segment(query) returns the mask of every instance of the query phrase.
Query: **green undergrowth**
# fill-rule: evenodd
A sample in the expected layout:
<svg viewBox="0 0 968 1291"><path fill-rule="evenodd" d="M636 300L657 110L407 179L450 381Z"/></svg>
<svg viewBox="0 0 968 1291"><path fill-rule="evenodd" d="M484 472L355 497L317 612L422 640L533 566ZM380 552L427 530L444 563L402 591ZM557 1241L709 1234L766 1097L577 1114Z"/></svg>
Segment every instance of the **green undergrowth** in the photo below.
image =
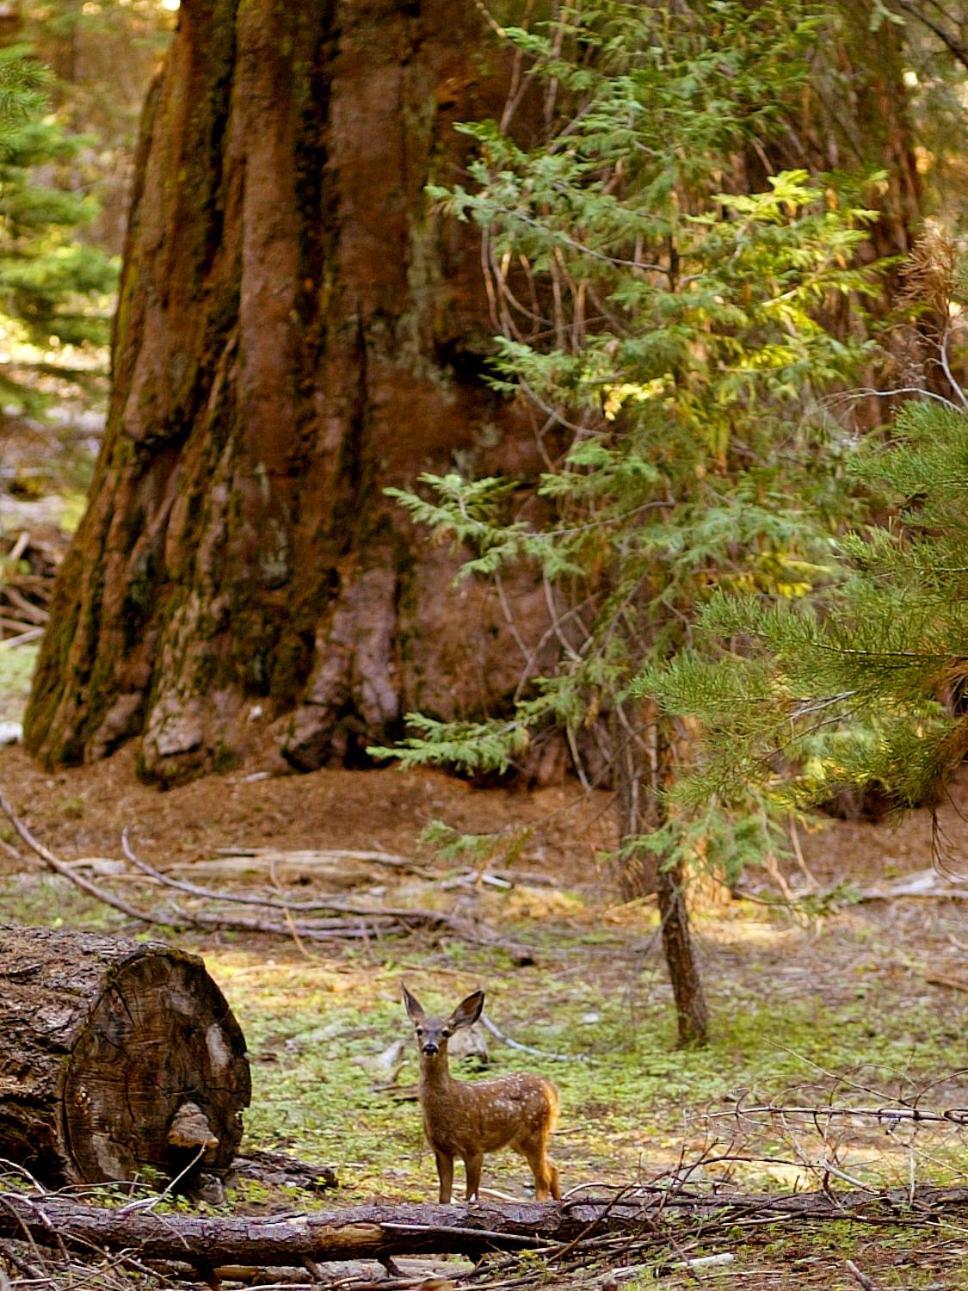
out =
<svg viewBox="0 0 968 1291"><path fill-rule="evenodd" d="M29 695L34 668L39 647L29 643L12 649L0 647L0 721L20 721Z"/></svg>
<svg viewBox="0 0 968 1291"><path fill-rule="evenodd" d="M243 1148L278 1149L338 1172L341 1189L297 1204L326 1206L384 1199L431 1199L436 1195L433 1159L421 1136L414 1041L400 1001L400 982L405 980L431 1011L445 1011L478 985L487 989L487 1014L508 1035L542 1052L519 1053L489 1036L490 1068L454 1064L458 1075L471 1079L521 1070L540 1071L558 1083L563 1111L553 1148L566 1190L584 1184L620 1185L679 1175L700 1188L727 1183L748 1191L968 1183L968 1131L957 1126L745 1111L766 1104L782 1107L883 1107L901 1099L929 1111L968 1105L965 1051L968 996L927 986L915 943L890 945L883 926L851 914L835 917L816 937L793 930L780 916L730 906L728 916L699 921L711 957L705 979L714 1023L712 1043L706 1049L676 1050L670 994L647 913L631 928L520 922L503 930L539 946L534 966L516 968L502 950L420 940L307 949L225 933L213 941L168 933L175 942L202 953L243 1027L252 1060L253 1092ZM159 937L166 930L139 928L53 877L34 872L8 876L0 887L0 919ZM530 1175L520 1158L503 1152L487 1158L483 1185L521 1198L529 1195ZM279 1203L251 1183L239 1182L230 1200L260 1209ZM400 1041L399 1063L376 1063Z"/></svg>
<svg viewBox="0 0 968 1291"><path fill-rule="evenodd" d="M821 1288L825 1291L857 1291L858 1282L847 1266L849 1260L881 1291L961 1291L968 1283L968 1244L960 1221L935 1227L906 1226L902 1217L897 1225L872 1226L848 1220L814 1222L802 1221L797 1226L769 1224L754 1231L741 1226L727 1228L688 1251L691 1258L732 1256L729 1265L709 1265L691 1274L674 1267L675 1261L645 1265L623 1285L633 1291L659 1286L665 1291L702 1285L727 1289L745 1287Z"/></svg>
<svg viewBox="0 0 968 1291"><path fill-rule="evenodd" d="M622 1184L687 1170L694 1183L729 1180L751 1190L819 1187L828 1161L827 1182L881 1187L918 1181L950 1182L968 1177L965 1131L880 1124L873 1118L830 1122L805 1116L736 1116L736 1107L763 1104L877 1107L895 1098L914 1099L920 1088L961 1066L965 1017L881 995L875 1021L868 1001L856 999L837 1005L771 1001L768 985L755 993L709 986L717 1024L708 1049L677 1051L666 995L645 978L616 992L609 974L590 964L562 976L559 963L510 973L482 961L459 971L389 965L322 966L287 956L260 962L240 951L209 954L209 967L224 988L246 1032L253 1058L253 1105L246 1117L248 1142L335 1166L342 1182L341 1204L379 1197L426 1199L435 1195L433 1158L422 1142L415 1090L417 1067L412 1038L398 997L403 976L430 1008L451 1007L465 991L486 983L489 1014L505 1032L546 1053L569 1055L569 1062L515 1052L491 1038L489 1075L537 1069L557 1081L563 1110L554 1148L566 1189L582 1183ZM500 1153L486 1162L484 1185L525 1197L530 1182L523 1161ZM376 1069L373 1060L399 1039L407 1042L398 1072ZM965 1095L940 1087L921 1106L954 1104ZM457 1073L473 1080L481 1070L470 1065Z"/></svg>
<svg viewBox="0 0 968 1291"><path fill-rule="evenodd" d="M121 932L122 917L108 907L94 901L67 881L52 874L41 871L31 870L2 876L0 880L0 922L53 927L96 932ZM4 822L0 827L0 839L25 850L13 830Z"/></svg>

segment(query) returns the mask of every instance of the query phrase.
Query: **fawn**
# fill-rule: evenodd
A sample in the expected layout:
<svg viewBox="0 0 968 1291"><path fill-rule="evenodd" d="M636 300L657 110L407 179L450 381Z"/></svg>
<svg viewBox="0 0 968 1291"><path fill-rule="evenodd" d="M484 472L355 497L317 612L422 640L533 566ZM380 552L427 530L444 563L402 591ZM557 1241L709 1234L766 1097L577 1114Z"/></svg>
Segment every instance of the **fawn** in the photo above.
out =
<svg viewBox="0 0 968 1291"><path fill-rule="evenodd" d="M449 1072L447 1042L456 1030L474 1025L483 1011L484 991L477 990L465 998L446 1019L429 1019L417 999L403 986L405 1006L416 1031L420 1058L419 1098L426 1136L434 1152L439 1182L439 1201L447 1204L452 1198L454 1157L463 1158L466 1174L466 1201L477 1200L484 1153L508 1146L526 1157L534 1178L537 1201L561 1198L558 1170L547 1154L548 1142L558 1117L559 1097L553 1082L532 1074L516 1074L486 1081L466 1082L454 1079Z"/></svg>

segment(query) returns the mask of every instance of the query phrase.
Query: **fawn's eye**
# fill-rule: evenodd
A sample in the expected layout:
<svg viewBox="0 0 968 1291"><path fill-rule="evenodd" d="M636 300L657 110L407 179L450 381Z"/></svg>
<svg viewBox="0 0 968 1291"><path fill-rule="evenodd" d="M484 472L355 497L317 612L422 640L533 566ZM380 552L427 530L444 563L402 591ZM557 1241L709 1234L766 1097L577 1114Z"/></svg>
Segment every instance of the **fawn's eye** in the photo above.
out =
<svg viewBox="0 0 968 1291"><path fill-rule="evenodd" d="M449 1029L445 1028L441 1031L442 1038L446 1039L450 1037L452 1033Z"/></svg>
<svg viewBox="0 0 968 1291"><path fill-rule="evenodd" d="M423 1035L424 1031L423 1027L418 1026L415 1028L415 1032L418 1037Z"/></svg>

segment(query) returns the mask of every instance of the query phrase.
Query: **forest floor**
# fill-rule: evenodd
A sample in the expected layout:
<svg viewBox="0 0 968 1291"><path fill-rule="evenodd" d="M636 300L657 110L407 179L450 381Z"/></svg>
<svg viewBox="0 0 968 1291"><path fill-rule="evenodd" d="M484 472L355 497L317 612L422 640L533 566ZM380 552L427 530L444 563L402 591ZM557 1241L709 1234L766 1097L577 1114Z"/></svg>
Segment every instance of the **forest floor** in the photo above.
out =
<svg viewBox="0 0 968 1291"><path fill-rule="evenodd" d="M340 1190L309 1200L242 1180L230 1190L230 1204L253 1212L435 1197L434 1159L422 1142L415 1095L416 1061L400 998L401 978L433 1009L448 1009L472 988L486 987L488 1014L503 1032L544 1055L526 1055L488 1037L490 1073L538 1068L559 1083L563 1112L553 1148L566 1191L688 1179L690 1185L751 1191L968 1184L968 1130L950 1122L892 1122L872 1116L827 1116L826 1106L874 1109L897 1104L933 1112L968 1106L968 902L927 898L856 901L859 891L932 867L931 815L915 811L895 825L837 822L801 837L804 863L821 894L841 885L809 918L775 905L707 890L696 903L695 931L715 1028L708 1049L678 1051L653 903L619 904L605 856L613 841L607 794L585 798L574 784L527 792L477 788L439 773L329 771L253 780L242 769L161 793L138 782L130 750L94 766L48 773L14 746L0 750L0 786L37 835L59 855L137 905L158 900L143 878L119 865L121 830L128 825L135 849L160 870L219 889L273 888L296 899L336 890L372 901L444 909L531 950L531 964L501 945L486 946L441 934L317 943L233 933L178 935L178 941L202 952L243 1026L251 1052L254 1090L245 1143L335 1167ZM846 1289L859 1286L848 1259L880 1290L963 1291L968 1285L968 1226L961 1218L936 1229L829 1223L712 1234L686 1253L732 1255L730 1263L637 1272L621 1285ZM31 862L11 830L2 828L0 919L146 934L144 929ZM434 818L471 833L530 830L522 842L485 866L442 856L420 838ZM568 1274L547 1271L534 1255L493 1285L602 1286L602 1267ZM948 854L968 870L968 782L963 776L941 814ZM520 1159L500 1153L485 1161L484 1188L523 1199L530 1181ZM417 872L372 861L326 856L345 849L405 856ZM454 1278L468 1267L457 1259L441 1267ZM787 867L790 884L804 882L800 867ZM482 1069L480 1058L466 1061L465 1076Z"/></svg>

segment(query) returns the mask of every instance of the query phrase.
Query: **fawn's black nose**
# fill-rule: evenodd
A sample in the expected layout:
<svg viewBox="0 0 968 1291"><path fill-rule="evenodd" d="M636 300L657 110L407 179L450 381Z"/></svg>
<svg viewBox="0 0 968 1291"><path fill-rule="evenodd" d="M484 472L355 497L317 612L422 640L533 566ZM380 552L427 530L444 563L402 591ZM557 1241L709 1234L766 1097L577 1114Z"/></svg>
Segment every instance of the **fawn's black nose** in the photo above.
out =
<svg viewBox="0 0 968 1291"><path fill-rule="evenodd" d="M434 1042L427 1042L422 1047L423 1054L432 1055L436 1054L439 1050L438 1044Z"/></svg>

